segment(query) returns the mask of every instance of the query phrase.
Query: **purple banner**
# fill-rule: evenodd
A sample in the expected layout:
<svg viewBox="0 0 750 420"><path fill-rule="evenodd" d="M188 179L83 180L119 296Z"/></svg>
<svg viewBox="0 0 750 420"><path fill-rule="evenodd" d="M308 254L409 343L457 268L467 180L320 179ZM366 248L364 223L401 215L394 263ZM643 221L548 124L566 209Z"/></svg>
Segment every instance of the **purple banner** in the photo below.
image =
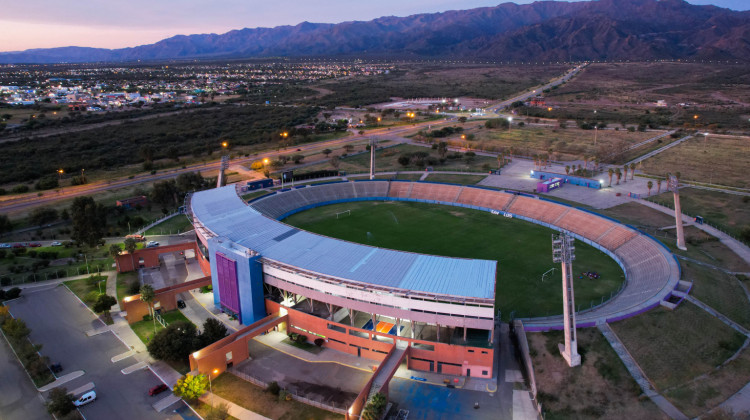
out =
<svg viewBox="0 0 750 420"><path fill-rule="evenodd" d="M220 302L223 306L239 315L240 313L240 307L236 265L236 261L228 258L223 254L216 252L216 259Z"/></svg>

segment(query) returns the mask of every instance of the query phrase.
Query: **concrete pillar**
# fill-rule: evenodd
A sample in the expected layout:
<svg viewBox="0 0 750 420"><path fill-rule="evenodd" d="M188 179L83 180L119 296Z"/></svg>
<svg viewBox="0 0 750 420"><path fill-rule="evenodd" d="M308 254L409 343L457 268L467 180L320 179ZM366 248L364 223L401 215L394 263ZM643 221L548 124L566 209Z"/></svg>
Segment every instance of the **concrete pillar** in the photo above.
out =
<svg viewBox="0 0 750 420"><path fill-rule="evenodd" d="M440 342L440 325L436 323L437 331L437 342Z"/></svg>
<svg viewBox="0 0 750 420"><path fill-rule="evenodd" d="M416 321L410 320L411 338L414 339L415 339L415 322Z"/></svg>
<svg viewBox="0 0 750 420"><path fill-rule="evenodd" d="M400 336L400 326L401 320L398 318L396 318L396 335L397 337Z"/></svg>
<svg viewBox="0 0 750 420"><path fill-rule="evenodd" d="M675 215L676 223L677 247L681 250L686 250L685 240L684 235L681 208L679 191L676 187L673 192L674 198Z"/></svg>
<svg viewBox="0 0 750 420"><path fill-rule="evenodd" d="M354 311L353 309L349 309L350 322L350 326L353 326L354 316Z"/></svg>
<svg viewBox="0 0 750 420"><path fill-rule="evenodd" d="M564 344L559 344L559 349L563 357L571 367L580 365L581 359L577 351L577 339L575 319L575 312L573 287L572 264L569 262L562 262L562 266L564 311Z"/></svg>
<svg viewBox="0 0 750 420"><path fill-rule="evenodd" d="M376 315L375 313L372 313L371 316L373 327L373 331L376 331L377 322Z"/></svg>
<svg viewBox="0 0 750 420"><path fill-rule="evenodd" d="M465 343L467 339L467 327L463 327L463 339Z"/></svg>

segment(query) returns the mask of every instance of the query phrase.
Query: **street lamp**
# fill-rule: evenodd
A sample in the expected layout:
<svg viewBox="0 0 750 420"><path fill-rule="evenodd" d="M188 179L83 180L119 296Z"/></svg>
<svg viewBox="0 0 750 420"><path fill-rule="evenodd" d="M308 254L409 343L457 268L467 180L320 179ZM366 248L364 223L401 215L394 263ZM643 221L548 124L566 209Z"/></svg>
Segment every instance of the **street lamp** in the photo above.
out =
<svg viewBox="0 0 750 420"><path fill-rule="evenodd" d="M211 374L218 375L219 371L218 369L215 369L211 372L210 372L208 376L209 380L210 389L211 397L211 405L213 408L213 400L212 383Z"/></svg>
<svg viewBox="0 0 750 420"><path fill-rule="evenodd" d="M510 133L512 121L513 119L512 117L508 117L508 129L510 130L508 130Z"/></svg>

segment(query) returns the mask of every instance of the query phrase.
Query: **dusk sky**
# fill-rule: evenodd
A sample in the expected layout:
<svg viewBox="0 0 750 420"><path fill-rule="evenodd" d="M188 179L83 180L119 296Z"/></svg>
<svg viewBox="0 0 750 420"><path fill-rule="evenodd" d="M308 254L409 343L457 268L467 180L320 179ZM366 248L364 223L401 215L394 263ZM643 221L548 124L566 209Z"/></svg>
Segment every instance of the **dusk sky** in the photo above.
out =
<svg viewBox="0 0 750 420"><path fill-rule="evenodd" d="M247 27L272 27L280 25L294 25L303 21L333 23L351 20L366 20L392 15L398 16L497 5L499 1L475 0L380 0L372 2L344 0L313 1L305 0L268 1L248 0L146 0L111 1L83 0L74 1L34 0L14 2L3 5L0 21L0 51L14 51L36 48L71 46L118 48L152 43L177 34L220 33ZM711 4L736 10L750 10L750 0L688 0L694 4ZM532 0L518 0L519 5Z"/></svg>

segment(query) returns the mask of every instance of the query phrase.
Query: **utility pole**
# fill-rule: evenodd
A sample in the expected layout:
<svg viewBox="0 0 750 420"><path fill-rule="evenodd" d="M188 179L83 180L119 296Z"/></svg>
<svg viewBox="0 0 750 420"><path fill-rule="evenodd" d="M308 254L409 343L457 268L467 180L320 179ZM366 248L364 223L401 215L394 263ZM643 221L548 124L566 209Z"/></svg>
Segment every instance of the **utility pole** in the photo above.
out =
<svg viewBox="0 0 750 420"><path fill-rule="evenodd" d="M371 138L369 143L370 147L371 156L370 157L370 175L369 179L372 180L374 179L375 167L375 152L376 140L375 138Z"/></svg>
<svg viewBox="0 0 750 420"><path fill-rule="evenodd" d="M577 351L577 340L575 314L574 292L573 287L572 262L575 258L574 238L563 231L561 234L552 234L552 244L553 262L561 263L562 267L562 278L564 313L564 343L558 344L559 351L570 367L581 365L581 358Z"/></svg>
<svg viewBox="0 0 750 420"><path fill-rule="evenodd" d="M674 200L675 218L676 224L677 246L680 250L686 250L685 240L684 235L682 217L680 200L679 189L679 180L674 174L668 174L668 188L672 189Z"/></svg>

